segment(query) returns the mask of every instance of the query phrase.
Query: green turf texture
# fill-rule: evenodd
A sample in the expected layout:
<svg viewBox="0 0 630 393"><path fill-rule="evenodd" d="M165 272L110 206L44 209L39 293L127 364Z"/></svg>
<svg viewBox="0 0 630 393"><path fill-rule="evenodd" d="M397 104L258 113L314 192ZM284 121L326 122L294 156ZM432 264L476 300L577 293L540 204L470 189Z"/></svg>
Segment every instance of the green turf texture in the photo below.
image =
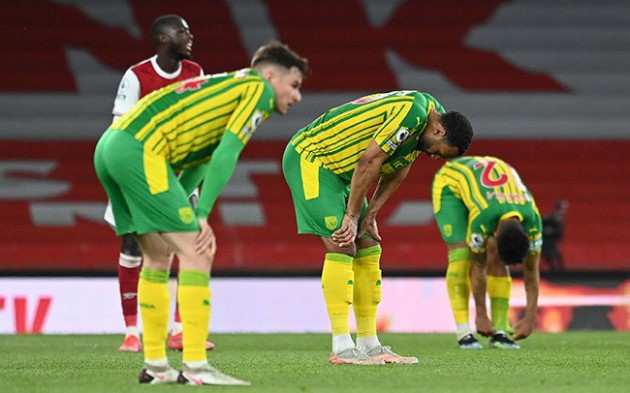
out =
<svg viewBox="0 0 630 393"><path fill-rule="evenodd" d="M298 335L294 334L259 335L255 334L218 334L211 337L218 347L208 355L211 363L224 372L253 382L251 387L199 387L172 385L147 386L137 383L137 376L142 366L142 354L120 353L117 348L123 337L119 335L56 335L28 336L0 335L0 393L25 392L67 393L80 392L178 392L210 389L214 392L355 392L359 393L436 392L496 392L505 393L528 392L546 393L561 392L630 392L630 332L571 332L559 334L535 334L523 342L520 350L490 350L467 351L458 349L451 334L381 334L381 341L403 355L417 356L421 362L417 365L353 366L334 366L327 363L330 336L321 334ZM172 366L176 368L181 364L181 353L168 351Z"/></svg>

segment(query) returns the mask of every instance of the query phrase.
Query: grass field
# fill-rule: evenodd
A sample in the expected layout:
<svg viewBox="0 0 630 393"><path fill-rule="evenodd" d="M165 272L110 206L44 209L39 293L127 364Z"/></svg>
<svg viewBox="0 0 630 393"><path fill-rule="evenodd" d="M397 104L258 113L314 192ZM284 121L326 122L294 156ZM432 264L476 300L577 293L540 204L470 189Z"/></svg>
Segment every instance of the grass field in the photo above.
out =
<svg viewBox="0 0 630 393"><path fill-rule="evenodd" d="M121 336L102 335L88 336L0 336L0 393L25 392L69 393L76 392L155 392L209 389L213 391L282 392L440 392L541 392L630 392L630 334L617 332L572 332L561 334L536 334L522 342L523 349L516 351L485 350L465 351L456 349L452 334L383 334L380 339L402 354L419 356L420 364L408 366L397 365L375 366L333 366L327 363L329 336L320 334L298 335L258 335L252 334L212 335L218 349L209 354L210 361L222 371L253 382L251 387L190 387L174 385L147 386L138 384L137 375L142 365L142 355L116 352ZM176 369L181 363L181 353L169 352L172 364Z"/></svg>

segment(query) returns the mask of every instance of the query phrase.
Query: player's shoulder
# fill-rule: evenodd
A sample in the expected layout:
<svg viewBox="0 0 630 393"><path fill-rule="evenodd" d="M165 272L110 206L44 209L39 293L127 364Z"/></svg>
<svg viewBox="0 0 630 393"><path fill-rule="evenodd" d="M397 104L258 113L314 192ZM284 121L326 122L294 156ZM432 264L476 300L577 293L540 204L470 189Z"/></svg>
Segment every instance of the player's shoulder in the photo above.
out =
<svg viewBox="0 0 630 393"><path fill-rule="evenodd" d="M184 59L181 63L182 63L182 68L192 72L198 75L204 74L203 73L203 68L200 64L195 62L191 60Z"/></svg>
<svg viewBox="0 0 630 393"><path fill-rule="evenodd" d="M449 159L443 164L442 169L445 170L454 169L464 167L468 167L473 168L475 165L483 160L483 157L477 156L473 156L467 155L469 156L461 156Z"/></svg>
<svg viewBox="0 0 630 393"><path fill-rule="evenodd" d="M128 70L137 74L140 71L148 70L153 68L151 62L151 58L147 58L147 59L142 60L132 65L128 68Z"/></svg>
<svg viewBox="0 0 630 393"><path fill-rule="evenodd" d="M443 106L435 97L430 94L425 92L415 91L413 95L415 104L428 112L431 108L435 108L439 113L445 113L445 110Z"/></svg>
<svg viewBox="0 0 630 393"><path fill-rule="evenodd" d="M234 79L242 79L249 83L260 84L263 88L265 94L270 94L275 96L275 93L271 85L260 73L255 70L251 68L244 68L234 72Z"/></svg>

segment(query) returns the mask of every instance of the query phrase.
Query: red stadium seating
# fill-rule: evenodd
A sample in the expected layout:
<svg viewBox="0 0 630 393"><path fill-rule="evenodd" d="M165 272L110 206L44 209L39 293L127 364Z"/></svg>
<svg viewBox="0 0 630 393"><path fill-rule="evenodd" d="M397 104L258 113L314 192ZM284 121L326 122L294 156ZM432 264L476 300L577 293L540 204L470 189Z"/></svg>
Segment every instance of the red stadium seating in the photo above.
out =
<svg viewBox="0 0 630 393"><path fill-rule="evenodd" d="M570 7L542 1L524 2L502 0L468 1L464 0L434 1L321 0L315 1L260 0L250 2L163 0L90 1L6 0L0 6L4 19L5 56L0 64L0 186L0 272L114 272L119 243L100 218L106 199L93 171L92 154L96 139L111 120L111 109L117 85L126 67L153 54L148 29L155 16L176 12L187 19L195 36L194 55L209 73L247 66L252 49L272 38L258 32L270 32L309 59L313 72L304 83L304 102L281 121L272 118L242 156L244 164L256 160L273 164L270 170L250 175L255 187L254 196L225 193L211 217L220 244L214 272L313 272L321 269L322 247L314 237L296 235L291 199L279 168L282 151L290 135L346 95L397 89L418 89L431 92L449 109L461 110L471 118L478 134L469 153L499 156L516 167L536 199L542 214L549 213L558 197L569 201L565 238L561 245L568 271L629 270L630 164L623 154L630 151L628 96L630 92L628 29L623 18L613 18L628 8L618 1L601 8L597 1L577 0ZM439 163L421 157L407 180L379 217L384 243L384 269L392 272L445 270L446 253L433 220L423 224L420 212L405 225L391 221L403 203L430 203L430 183ZM238 202L262 209L262 225L240 225L221 215L221 208Z"/></svg>
<svg viewBox="0 0 630 393"><path fill-rule="evenodd" d="M5 170L3 174L17 189L37 188L42 181L67 184L67 189L56 196L6 201L0 204L0 270L7 271L112 271L119 244L111 231L99 218L106 199L90 165L94 143L78 142L2 142L0 155L12 163L54 162L54 170L44 174L23 170ZM627 269L627 245L630 240L626 223L630 221L630 163L619 160L630 147L630 142L588 141L489 141L479 140L471 148L470 154L497 154L515 166L534 195L542 213L550 212L556 198L566 198L570 204L566 221L566 237L561 246L569 270ZM220 243L214 271L235 273L249 271L298 273L316 271L321 267L322 247L315 237L296 234L293 209L288 189L279 170L274 173L252 175L258 195L254 197L222 197L217 205L233 202L251 202L263 207L265 225L237 226L224 222L216 210L210 218ZM433 174L441 163L420 157L406 181L379 216L384 243L384 267L388 272L417 271L438 271L444 269L445 250L433 221L426 224L392 225L388 223L397 207L405 201L430 201L430 186ZM260 141L248 146L242 158L244 163L260 160L276 163L279 169L284 143ZM74 211L75 222L59 225L61 210ZM53 212L37 210L43 203L53 207ZM101 204L97 214L84 207Z"/></svg>

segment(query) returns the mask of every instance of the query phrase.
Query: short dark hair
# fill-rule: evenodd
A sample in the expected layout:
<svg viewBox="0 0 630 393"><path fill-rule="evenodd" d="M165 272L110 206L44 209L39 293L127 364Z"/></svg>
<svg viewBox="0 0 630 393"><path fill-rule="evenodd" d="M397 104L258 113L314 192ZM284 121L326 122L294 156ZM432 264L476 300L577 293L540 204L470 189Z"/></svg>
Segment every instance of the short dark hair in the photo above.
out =
<svg viewBox="0 0 630 393"><path fill-rule="evenodd" d="M458 147L459 155L463 155L471 143L473 136L473 129L471 124L465 116L459 112L451 111L441 115L439 122L446 130L446 138L450 146Z"/></svg>
<svg viewBox="0 0 630 393"><path fill-rule="evenodd" d="M509 219L502 223L496 237L498 252L500 257L505 264L510 265L522 263L523 259L527 253L529 246L529 239L519 220Z"/></svg>
<svg viewBox="0 0 630 393"><path fill-rule="evenodd" d="M295 67L299 69L303 76L306 76L309 70L308 60L299 56L299 55L288 47L288 46L277 41L273 41L258 48L252 58L251 65L253 67L265 63L272 63L277 64L288 69Z"/></svg>
<svg viewBox="0 0 630 393"><path fill-rule="evenodd" d="M151 28L151 32L152 40L156 46L159 42L159 35L163 33L165 27L169 26L175 22L178 22L184 19L180 16L175 14L168 14L158 17L152 24Z"/></svg>

